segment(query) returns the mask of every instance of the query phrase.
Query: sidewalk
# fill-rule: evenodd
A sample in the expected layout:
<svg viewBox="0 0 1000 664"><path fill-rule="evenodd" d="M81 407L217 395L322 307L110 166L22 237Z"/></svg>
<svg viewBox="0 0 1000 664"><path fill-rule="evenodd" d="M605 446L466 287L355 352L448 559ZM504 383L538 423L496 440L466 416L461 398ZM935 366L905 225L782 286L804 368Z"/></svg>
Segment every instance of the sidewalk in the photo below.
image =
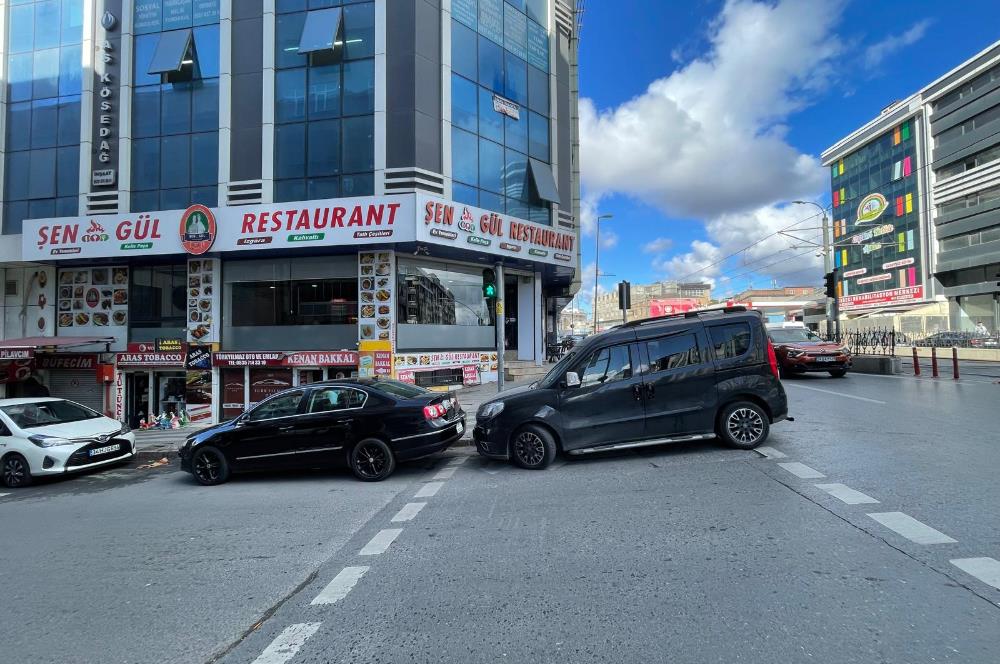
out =
<svg viewBox="0 0 1000 664"><path fill-rule="evenodd" d="M460 444L464 445L472 445L472 432L475 425L476 412L481 404L493 398L498 394L497 383L491 382L476 386L468 386L454 390L466 415L467 428ZM529 379L516 382L505 382L504 391L531 384L535 379Z"/></svg>

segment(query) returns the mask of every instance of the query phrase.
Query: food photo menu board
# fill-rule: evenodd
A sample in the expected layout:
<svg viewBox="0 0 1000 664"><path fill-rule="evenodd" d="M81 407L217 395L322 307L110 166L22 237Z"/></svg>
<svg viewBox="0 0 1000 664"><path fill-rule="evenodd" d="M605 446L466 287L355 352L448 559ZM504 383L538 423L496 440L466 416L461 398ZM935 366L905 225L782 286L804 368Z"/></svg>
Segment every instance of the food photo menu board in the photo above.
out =
<svg viewBox="0 0 1000 664"><path fill-rule="evenodd" d="M395 286L394 251L378 251L376 252L359 252L359 296L358 311L359 341L388 341L394 344L393 325L395 314Z"/></svg>
<svg viewBox="0 0 1000 664"><path fill-rule="evenodd" d="M220 321L218 316L220 299L219 284L220 261L216 259L198 258L188 260L187 314L188 341L205 344L218 342Z"/></svg>
<svg viewBox="0 0 1000 664"><path fill-rule="evenodd" d="M68 328L124 328L128 322L129 272L127 266L65 270L59 271L57 289L57 324L60 330Z"/></svg>

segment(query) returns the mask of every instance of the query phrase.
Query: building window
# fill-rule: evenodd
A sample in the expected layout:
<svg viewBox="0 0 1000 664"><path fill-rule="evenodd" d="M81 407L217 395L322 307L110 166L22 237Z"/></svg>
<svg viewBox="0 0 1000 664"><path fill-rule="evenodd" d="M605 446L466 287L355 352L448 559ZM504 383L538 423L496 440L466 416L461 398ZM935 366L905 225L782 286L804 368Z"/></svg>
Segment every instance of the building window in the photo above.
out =
<svg viewBox="0 0 1000 664"><path fill-rule="evenodd" d="M358 300L356 279L308 279L304 280L241 282L231 283L233 304L232 323L233 327L248 326L352 325L357 323Z"/></svg>
<svg viewBox="0 0 1000 664"><path fill-rule="evenodd" d="M183 264L142 267L133 267L131 271L131 289L129 310L130 326L134 328L182 328L186 326L187 304L187 265Z"/></svg>
<svg viewBox="0 0 1000 664"><path fill-rule="evenodd" d="M275 103L276 109L274 198L276 202L345 196L370 195L374 193L374 4L370 2L331 7L341 3L328 0L291 0L277 2Z"/></svg>
<svg viewBox="0 0 1000 664"><path fill-rule="evenodd" d="M83 58L81 49L83 18L83 0L26 0L10 6L8 19L7 78L8 93L6 109L7 135L2 233L7 234L21 233L23 219L76 215L78 211L80 122Z"/></svg>
<svg viewBox="0 0 1000 664"><path fill-rule="evenodd" d="M397 267L397 284L399 299L398 323L402 325L448 325L484 327L493 325L490 308L482 292L482 269L449 264L400 261Z"/></svg>
<svg viewBox="0 0 1000 664"><path fill-rule="evenodd" d="M185 208L196 203L211 206L218 205L218 153L220 48L218 23L204 24L212 16L218 21L218 10L201 6L214 3L196 3L200 9L177 17L173 12L160 14L147 4L137 5L135 17L137 37L135 41L133 105L132 181L131 210L136 212ZM153 31L154 26L173 28L162 32Z"/></svg>

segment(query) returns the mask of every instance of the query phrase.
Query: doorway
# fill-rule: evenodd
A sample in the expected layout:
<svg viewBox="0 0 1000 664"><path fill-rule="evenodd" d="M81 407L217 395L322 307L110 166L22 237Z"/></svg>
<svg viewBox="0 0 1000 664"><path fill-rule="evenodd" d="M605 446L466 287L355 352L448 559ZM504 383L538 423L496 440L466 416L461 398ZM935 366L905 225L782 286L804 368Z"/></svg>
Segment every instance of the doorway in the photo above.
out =
<svg viewBox="0 0 1000 664"><path fill-rule="evenodd" d="M518 347L518 301L519 279L518 275L504 274L504 320L505 350L510 351L516 351Z"/></svg>
<svg viewBox="0 0 1000 664"><path fill-rule="evenodd" d="M126 416L130 427L137 429L141 419L148 419L150 412L150 374L146 372L128 372L126 376Z"/></svg>

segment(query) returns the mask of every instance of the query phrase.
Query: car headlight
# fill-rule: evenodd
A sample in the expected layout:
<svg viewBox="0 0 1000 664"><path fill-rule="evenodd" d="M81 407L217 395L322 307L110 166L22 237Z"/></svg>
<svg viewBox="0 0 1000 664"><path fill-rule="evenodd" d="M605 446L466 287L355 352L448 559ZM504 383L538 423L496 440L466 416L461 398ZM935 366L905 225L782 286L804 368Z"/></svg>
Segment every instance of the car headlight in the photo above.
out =
<svg viewBox="0 0 1000 664"><path fill-rule="evenodd" d="M483 404L479 409L477 415L477 419L487 420L498 416L504 409L505 405L503 401L495 401Z"/></svg>
<svg viewBox="0 0 1000 664"><path fill-rule="evenodd" d="M62 437L48 436L41 434L37 434L27 437L31 442L40 447L46 448L58 446L77 444L73 441Z"/></svg>

